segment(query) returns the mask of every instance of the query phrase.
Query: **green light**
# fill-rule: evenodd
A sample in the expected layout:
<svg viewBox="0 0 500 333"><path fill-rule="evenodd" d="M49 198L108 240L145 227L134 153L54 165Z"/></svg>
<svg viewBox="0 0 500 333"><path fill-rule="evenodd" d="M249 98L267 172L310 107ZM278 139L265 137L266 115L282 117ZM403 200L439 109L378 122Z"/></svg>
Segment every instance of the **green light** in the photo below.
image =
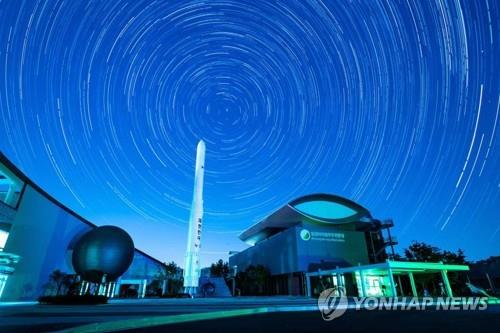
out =
<svg viewBox="0 0 500 333"><path fill-rule="evenodd" d="M448 264L438 263L416 262L412 262L392 261L388 261L389 266L396 270L401 269L406 270L437 270L460 271L468 271L469 267L466 265L462 265Z"/></svg>
<svg viewBox="0 0 500 333"><path fill-rule="evenodd" d="M311 238L311 233L306 229L304 229L300 231L300 235L301 239L305 241L309 241Z"/></svg>
<svg viewBox="0 0 500 333"><path fill-rule="evenodd" d="M186 314L167 316L143 317L143 318L114 321L90 324L58 331L60 333L80 333L111 332L158 326L171 324L175 324L203 320L209 320L257 314L269 312L269 308L265 307L260 308L210 312Z"/></svg>

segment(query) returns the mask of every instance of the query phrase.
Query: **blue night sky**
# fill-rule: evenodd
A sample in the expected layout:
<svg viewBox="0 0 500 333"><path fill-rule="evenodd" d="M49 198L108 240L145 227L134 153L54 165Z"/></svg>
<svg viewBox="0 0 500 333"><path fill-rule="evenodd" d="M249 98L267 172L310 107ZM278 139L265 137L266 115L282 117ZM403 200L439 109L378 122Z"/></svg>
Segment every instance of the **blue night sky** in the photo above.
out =
<svg viewBox="0 0 500 333"><path fill-rule="evenodd" d="M206 141L205 210L202 258L204 266L245 246L236 235L292 199L304 194L326 192L345 196L368 208L376 218L393 218L400 251L413 240L425 241L446 249L463 248L470 259L500 254L500 103L499 2L482 0L444 1L225 1L103 1L57 0L40 1L1 0L0 9L0 149L33 180L70 208L97 224L116 224L132 234L137 247L160 259L183 264L193 184L196 143L201 139Z"/></svg>

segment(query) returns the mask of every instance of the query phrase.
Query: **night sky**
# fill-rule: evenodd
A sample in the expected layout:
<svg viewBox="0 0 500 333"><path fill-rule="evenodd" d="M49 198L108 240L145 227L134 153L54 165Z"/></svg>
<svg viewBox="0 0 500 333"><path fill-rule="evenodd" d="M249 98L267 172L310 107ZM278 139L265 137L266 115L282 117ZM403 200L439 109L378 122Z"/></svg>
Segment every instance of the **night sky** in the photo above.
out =
<svg viewBox="0 0 500 333"><path fill-rule="evenodd" d="M165 1L1 0L0 9L0 149L33 180L67 206L97 224L116 224L132 234L137 247L164 261L183 263L193 185L196 143L201 139L206 141L205 212L202 257L204 266L245 246L236 235L292 199L304 194L324 192L345 196L365 206L377 218L394 218L400 251L413 240L425 241L446 249L463 248L471 260L500 254L500 98L499 1L470 0L456 1L343 1Z"/></svg>

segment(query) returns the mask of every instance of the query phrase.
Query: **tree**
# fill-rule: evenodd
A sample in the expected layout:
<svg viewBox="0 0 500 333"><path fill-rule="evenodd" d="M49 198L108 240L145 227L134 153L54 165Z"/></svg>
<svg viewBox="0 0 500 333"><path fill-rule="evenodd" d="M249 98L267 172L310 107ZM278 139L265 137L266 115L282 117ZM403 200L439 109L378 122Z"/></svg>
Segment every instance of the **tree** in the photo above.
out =
<svg viewBox="0 0 500 333"><path fill-rule="evenodd" d="M438 248L422 242L413 242L408 248L404 250L406 258L410 261L434 262L438 262L442 260L442 254L440 249Z"/></svg>
<svg viewBox="0 0 500 333"><path fill-rule="evenodd" d="M410 261L433 262L440 262L452 264L467 264L466 258L462 249L458 249L456 253L446 250L442 250L437 247L427 244L423 242L418 242L414 241L405 251L405 257Z"/></svg>
<svg viewBox="0 0 500 333"><path fill-rule="evenodd" d="M63 289L63 288L67 290L69 292L73 292L73 288L77 288L77 283L75 275L68 274L57 269L52 272L49 277L49 285L51 285L55 286L56 294L57 295L59 295Z"/></svg>
<svg viewBox="0 0 500 333"><path fill-rule="evenodd" d="M168 263L164 263L159 273L159 279L167 281L167 294L175 294L179 292L183 285L182 270L174 261Z"/></svg>
<svg viewBox="0 0 500 333"><path fill-rule="evenodd" d="M236 283L238 287L241 291L243 295L263 295L267 293L266 285L270 278L270 274L266 267L259 265L255 266L251 265L243 272L239 272L236 276Z"/></svg>
<svg viewBox="0 0 500 333"><path fill-rule="evenodd" d="M165 266L165 270L167 274L168 277L171 278L177 277L180 273L181 269L174 261L169 262L171 263L166 263Z"/></svg>
<svg viewBox="0 0 500 333"><path fill-rule="evenodd" d="M52 272L49 277L49 281L56 287L56 295L59 295L61 289L64 283L66 276L66 274L61 271L57 269Z"/></svg>
<svg viewBox="0 0 500 333"><path fill-rule="evenodd" d="M226 278L229 274L229 266L228 262L224 262L221 258L217 262L212 264L210 268L210 272L211 276L216 277L221 277Z"/></svg>
<svg viewBox="0 0 500 333"><path fill-rule="evenodd" d="M468 261L464 258L466 258L464 253L463 250L459 249L458 248L457 253L455 253L448 251L444 251L443 254L443 260L441 260L445 263L454 264L468 264Z"/></svg>

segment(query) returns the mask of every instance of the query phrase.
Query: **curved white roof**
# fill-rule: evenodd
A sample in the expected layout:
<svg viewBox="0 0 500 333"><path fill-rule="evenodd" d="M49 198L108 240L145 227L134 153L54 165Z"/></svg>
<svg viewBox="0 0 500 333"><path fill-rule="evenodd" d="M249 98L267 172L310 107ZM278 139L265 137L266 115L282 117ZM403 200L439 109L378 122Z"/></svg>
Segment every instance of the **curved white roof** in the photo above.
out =
<svg viewBox="0 0 500 333"><path fill-rule="evenodd" d="M371 218L369 211L360 205L348 199L338 196L330 194L311 194L294 200L279 209L263 220L252 226L240 234L239 238L244 241L252 245L281 231L289 228L305 220L315 223L322 224L340 224L356 222L365 217Z"/></svg>

